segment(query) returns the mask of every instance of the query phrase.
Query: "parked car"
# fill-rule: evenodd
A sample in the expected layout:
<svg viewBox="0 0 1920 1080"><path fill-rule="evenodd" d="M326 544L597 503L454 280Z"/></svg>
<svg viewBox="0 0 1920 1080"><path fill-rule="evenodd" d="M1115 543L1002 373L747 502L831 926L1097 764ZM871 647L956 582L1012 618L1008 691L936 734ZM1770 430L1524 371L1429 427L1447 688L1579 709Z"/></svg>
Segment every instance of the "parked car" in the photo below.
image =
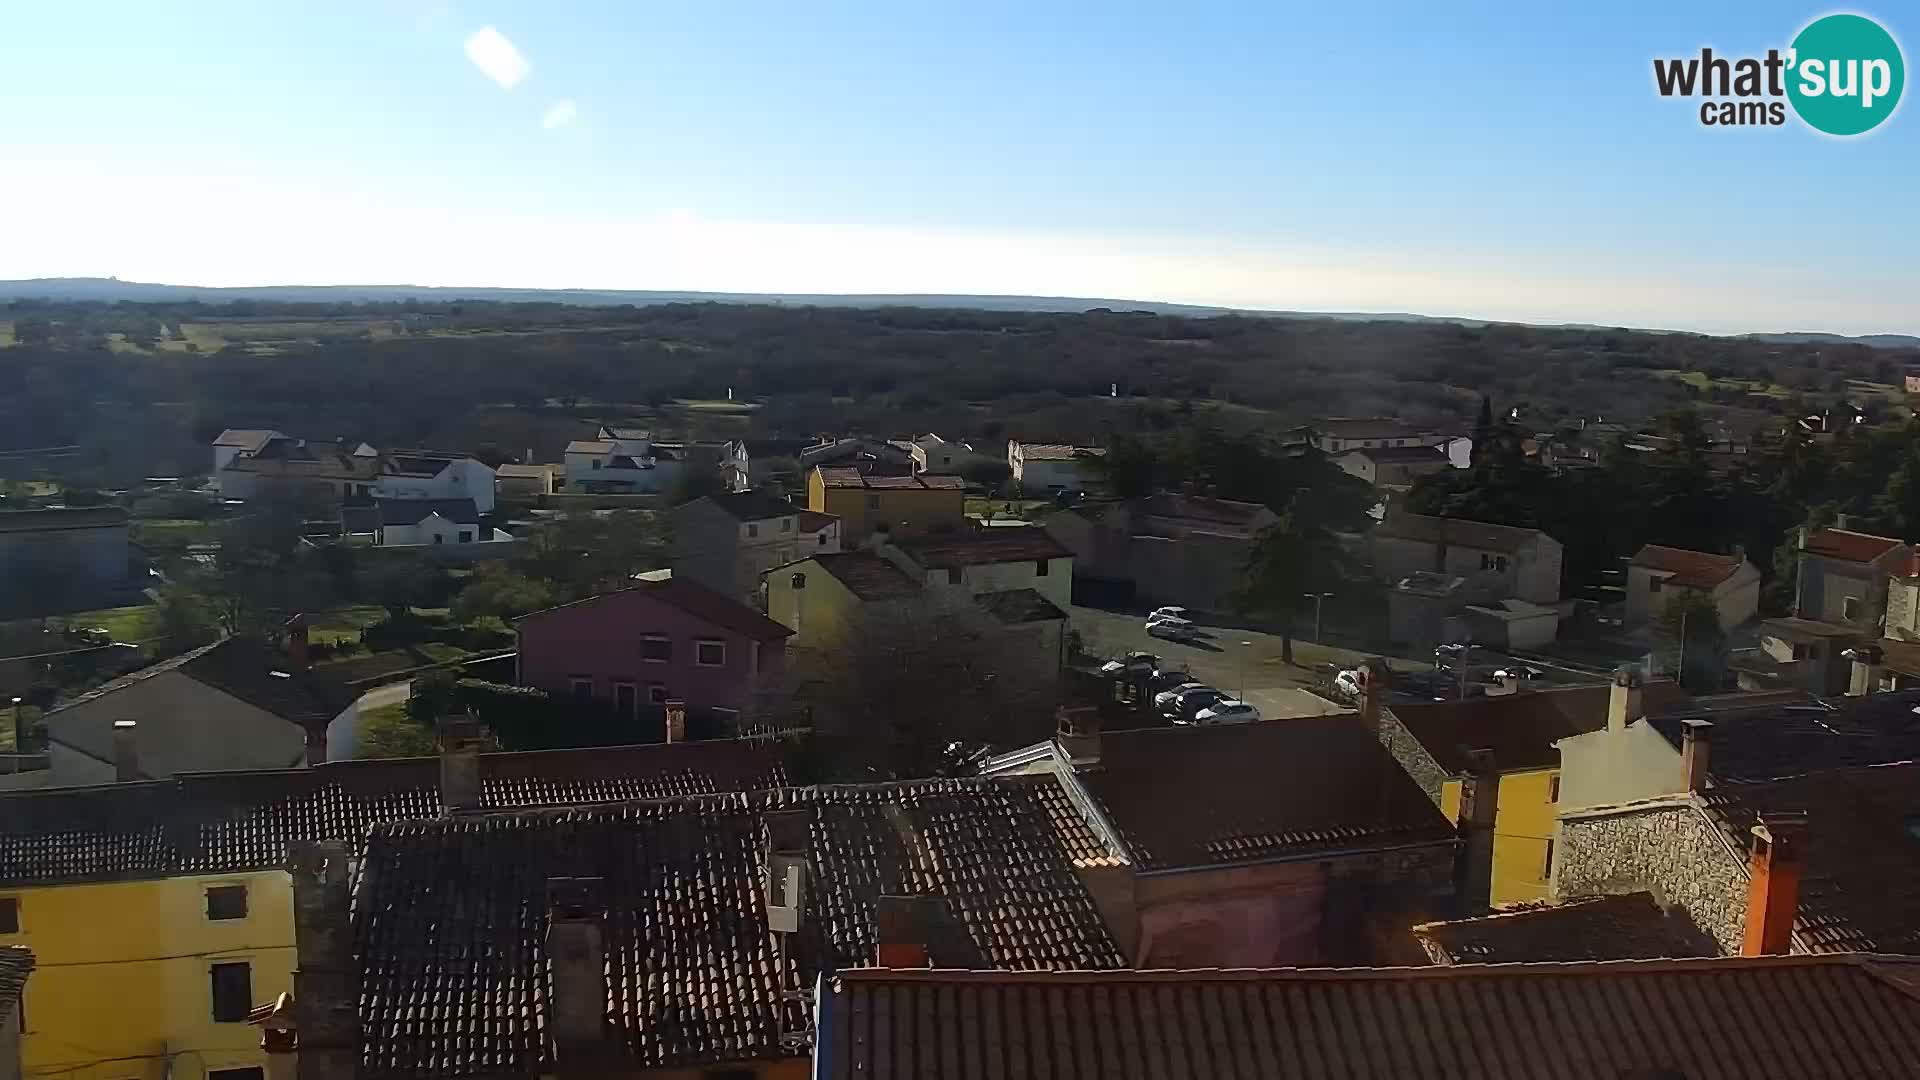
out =
<svg viewBox="0 0 1920 1080"><path fill-rule="evenodd" d="M1149 614L1147 619L1149 623L1168 618L1192 621L1189 609L1182 606L1163 606L1155 609Z"/></svg>
<svg viewBox="0 0 1920 1080"><path fill-rule="evenodd" d="M1195 681L1188 681L1156 693L1153 700L1156 709L1163 709L1180 694L1191 690L1204 688L1206 684Z"/></svg>
<svg viewBox="0 0 1920 1080"><path fill-rule="evenodd" d="M1230 724L1245 723L1261 720L1258 708L1246 702L1232 699L1222 699L1197 712L1194 722L1201 725Z"/></svg>
<svg viewBox="0 0 1920 1080"><path fill-rule="evenodd" d="M1193 623L1186 620L1169 618L1154 622L1150 622L1145 626L1148 635L1168 640L1184 642L1195 640L1200 636Z"/></svg>
<svg viewBox="0 0 1920 1080"><path fill-rule="evenodd" d="M1190 723L1197 714L1215 703L1226 699L1226 695L1221 691L1212 687L1201 687L1182 692L1163 709L1162 713L1178 723Z"/></svg>
<svg viewBox="0 0 1920 1080"><path fill-rule="evenodd" d="M1336 675L1333 681L1333 688L1336 694L1349 701L1360 699L1362 694L1361 679L1359 670L1343 670Z"/></svg>
<svg viewBox="0 0 1920 1080"><path fill-rule="evenodd" d="M1187 671L1168 670L1164 671L1156 670L1144 680L1148 691L1155 694L1187 684L1195 684L1195 678Z"/></svg>
<svg viewBox="0 0 1920 1080"><path fill-rule="evenodd" d="M1121 674L1137 675L1151 673L1157 669L1160 659L1154 654L1138 651L1128 653L1123 657L1107 661L1099 669L1102 674L1113 676Z"/></svg>

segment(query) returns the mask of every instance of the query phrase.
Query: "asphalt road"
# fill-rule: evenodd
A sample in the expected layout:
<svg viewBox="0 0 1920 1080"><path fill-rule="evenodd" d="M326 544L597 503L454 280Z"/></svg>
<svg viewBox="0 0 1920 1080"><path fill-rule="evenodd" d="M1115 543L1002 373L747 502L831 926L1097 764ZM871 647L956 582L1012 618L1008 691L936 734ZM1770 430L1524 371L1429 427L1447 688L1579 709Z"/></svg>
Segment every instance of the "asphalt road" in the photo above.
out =
<svg viewBox="0 0 1920 1080"><path fill-rule="evenodd" d="M1266 718L1282 718L1336 711L1348 707L1307 693L1315 684L1315 668L1330 661L1349 668L1371 654L1295 640L1293 666L1283 662L1279 636L1230 628L1201 626L1204 637L1193 643L1173 642L1146 634L1143 616L1073 606L1068 614L1089 653L1112 657L1136 650L1158 654L1164 664L1185 667L1199 680L1254 704ZM1427 666L1396 658L1385 658L1393 668L1411 670Z"/></svg>

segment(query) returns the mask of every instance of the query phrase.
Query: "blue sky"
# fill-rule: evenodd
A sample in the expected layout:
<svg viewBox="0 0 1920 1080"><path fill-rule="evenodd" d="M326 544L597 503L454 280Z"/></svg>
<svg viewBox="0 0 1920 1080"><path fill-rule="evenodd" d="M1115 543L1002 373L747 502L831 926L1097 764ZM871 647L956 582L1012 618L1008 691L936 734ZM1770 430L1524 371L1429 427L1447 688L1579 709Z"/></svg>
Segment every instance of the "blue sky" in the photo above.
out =
<svg viewBox="0 0 1920 1080"><path fill-rule="evenodd" d="M200 284L383 283L836 292L984 292L1124 297L1286 309L1391 311L1739 331L1920 332L1920 119L1909 106L1868 137L1836 141L1799 126L1716 130L1699 125L1695 103L1657 98L1650 73L1653 56L1762 53L1829 8L1768 2L1567 4L1058 4L486 2L431 0L289 4L61 0L8 10L0 98L10 104L0 155L0 195L15 212L0 247L0 277L94 275ZM1920 32L1920 13L1865 7L1899 36Z"/></svg>

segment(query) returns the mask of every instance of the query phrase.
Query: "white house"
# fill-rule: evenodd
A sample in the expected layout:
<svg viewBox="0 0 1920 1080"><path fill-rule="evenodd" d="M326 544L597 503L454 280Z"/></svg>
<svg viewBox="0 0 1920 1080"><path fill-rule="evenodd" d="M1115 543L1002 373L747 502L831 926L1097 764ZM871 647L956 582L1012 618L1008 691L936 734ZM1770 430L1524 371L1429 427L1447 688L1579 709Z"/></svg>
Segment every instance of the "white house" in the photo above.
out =
<svg viewBox="0 0 1920 1080"><path fill-rule="evenodd" d="M593 440L575 440L567 445L564 455L567 486L570 491L624 494L652 494L670 491L687 467L720 469L721 444L656 444L648 430L602 426Z"/></svg>
<svg viewBox="0 0 1920 1080"><path fill-rule="evenodd" d="M493 511L495 470L466 454L414 449L380 451L364 443L312 442L273 431L229 429L212 444L215 483L227 498L253 499L275 489L287 490L323 485L343 500L376 499L472 499L481 514Z"/></svg>
<svg viewBox="0 0 1920 1080"><path fill-rule="evenodd" d="M477 512L485 515L494 509L496 478L494 469L467 455L429 450L395 450L382 453L380 474L372 490L377 500L470 500Z"/></svg>
<svg viewBox="0 0 1920 1080"><path fill-rule="evenodd" d="M946 440L933 432L911 439L913 465L915 473L956 474L977 463L997 460L992 456L981 452L965 441Z"/></svg>
<svg viewBox="0 0 1920 1080"><path fill-rule="evenodd" d="M503 531L484 527L471 499L383 499L378 502L379 523L374 542L380 546L420 546L510 542L512 537Z"/></svg>
<svg viewBox="0 0 1920 1080"><path fill-rule="evenodd" d="M1008 445L1008 463L1012 472L1012 478L1026 494L1048 494L1084 491L1102 478L1096 461L1106 453L1103 449L1059 444L1025 443L1010 441Z"/></svg>
<svg viewBox="0 0 1920 1080"><path fill-rule="evenodd" d="M1648 544L1637 553L1629 566L1625 624L1635 628L1658 619L1678 594L1690 592L1709 597L1717 608L1720 625L1729 629L1747 623L1757 612L1761 581L1760 572L1740 553L1724 555Z"/></svg>

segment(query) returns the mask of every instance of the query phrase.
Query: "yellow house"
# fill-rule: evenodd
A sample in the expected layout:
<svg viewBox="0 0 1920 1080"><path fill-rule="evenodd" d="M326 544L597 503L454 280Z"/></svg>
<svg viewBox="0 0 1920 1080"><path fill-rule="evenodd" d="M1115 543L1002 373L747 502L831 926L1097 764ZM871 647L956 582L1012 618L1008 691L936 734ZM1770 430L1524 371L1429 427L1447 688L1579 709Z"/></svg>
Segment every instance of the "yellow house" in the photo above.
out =
<svg viewBox="0 0 1920 1080"><path fill-rule="evenodd" d="M1478 869L1488 884L1486 897L1462 896L1464 904L1498 906L1548 899L1559 788L1559 759L1555 740L1606 728L1612 687L1600 685L1515 693L1466 701L1389 706L1381 714L1381 739L1451 821L1459 825L1465 784L1493 792L1491 866ZM1663 707L1686 696L1671 682L1647 686L1649 704Z"/></svg>
<svg viewBox="0 0 1920 1080"><path fill-rule="evenodd" d="M959 477L938 475L896 476L865 475L856 467L817 466L808 473L808 510L840 517L842 545L855 546L875 530L885 530L896 539L964 528L964 483Z"/></svg>
<svg viewBox="0 0 1920 1080"><path fill-rule="evenodd" d="M876 604L889 610L904 610L921 602L921 586L895 563L873 552L861 551L817 555L767 572L764 576L768 617L795 631L788 648L829 651L846 643L858 620L876 611Z"/></svg>
<svg viewBox="0 0 1920 1080"><path fill-rule="evenodd" d="M730 741L481 755L470 786L445 767L460 757L332 762L309 769L177 775L167 780L0 793L0 946L23 945L34 951L37 969L24 994L21 1049L24 1076L104 1080L264 1080L265 1058L248 1010L291 989L295 939L291 878L283 868L296 841L357 840L373 822L435 817L443 813L443 790L471 806L506 807L659 798L683 792L688 783L722 792L778 787L785 779L776 747Z"/></svg>

